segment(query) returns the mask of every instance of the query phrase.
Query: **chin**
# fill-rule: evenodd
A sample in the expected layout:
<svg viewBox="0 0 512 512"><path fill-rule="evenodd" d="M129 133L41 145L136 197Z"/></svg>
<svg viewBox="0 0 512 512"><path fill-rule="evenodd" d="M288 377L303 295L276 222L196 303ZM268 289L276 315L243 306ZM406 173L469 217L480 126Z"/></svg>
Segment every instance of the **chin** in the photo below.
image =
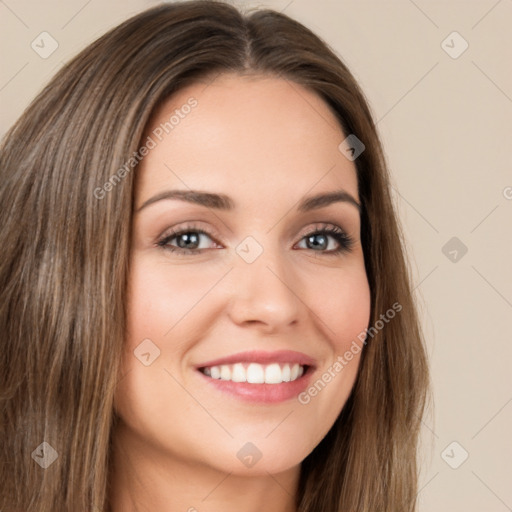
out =
<svg viewBox="0 0 512 512"><path fill-rule="evenodd" d="M310 452L314 447L309 451L298 451L297 445L291 443L287 444L283 440L276 438L273 442L263 439L259 440L242 442L237 440L232 443L233 449L228 447L220 453L215 453L212 459L208 462L218 470L235 475L244 476L268 476L268 474L277 474L285 472L300 465L302 461Z"/></svg>

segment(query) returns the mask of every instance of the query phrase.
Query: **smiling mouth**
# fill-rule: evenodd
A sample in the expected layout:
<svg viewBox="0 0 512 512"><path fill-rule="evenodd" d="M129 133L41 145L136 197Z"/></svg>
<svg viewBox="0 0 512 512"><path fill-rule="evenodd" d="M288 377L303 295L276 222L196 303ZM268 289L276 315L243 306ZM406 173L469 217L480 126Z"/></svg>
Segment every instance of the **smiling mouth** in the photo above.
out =
<svg viewBox="0 0 512 512"><path fill-rule="evenodd" d="M200 372L213 379L235 382L254 384L279 384L287 382L292 382L300 378L310 368L306 365L301 365L297 363L273 363L269 364L249 363L235 363L199 368Z"/></svg>

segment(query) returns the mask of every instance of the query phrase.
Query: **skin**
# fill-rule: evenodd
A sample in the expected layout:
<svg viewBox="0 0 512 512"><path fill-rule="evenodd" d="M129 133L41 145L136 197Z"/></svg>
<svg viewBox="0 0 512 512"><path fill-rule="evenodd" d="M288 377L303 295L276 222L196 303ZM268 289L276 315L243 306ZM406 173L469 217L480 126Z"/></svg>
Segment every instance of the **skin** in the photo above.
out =
<svg viewBox="0 0 512 512"><path fill-rule="evenodd" d="M253 512L293 512L301 462L325 436L344 406L357 376L360 352L305 406L296 398L275 404L252 404L223 393L206 384L194 365L246 350L296 350L317 360L313 384L369 325L370 295L360 238L360 216L357 207L342 201L307 213L299 213L295 206L304 196L343 189L359 201L355 166L337 148L345 136L327 104L312 91L278 78L224 74L208 85L199 82L178 92L154 114L145 137L194 96L198 103L145 157L137 170L135 211L150 198L168 189L197 190L228 194L237 205L233 211L218 210L174 199L157 201L135 213L128 296L128 320L123 375L116 390L115 407L121 421L114 434L114 465L111 496L114 512L146 511ZM189 221L211 234L200 238L201 254L177 254L156 244L172 228L188 228ZM341 227L354 241L350 251L331 256L326 252L339 246L330 234L321 249L308 246L306 236L325 224ZM144 339L151 339L161 353L149 366L143 365L133 352ZM251 235L264 251L250 264L236 253L237 245ZM263 457L249 469L235 455L249 441L258 447ZM180 240L176 237L169 244L177 247Z"/></svg>

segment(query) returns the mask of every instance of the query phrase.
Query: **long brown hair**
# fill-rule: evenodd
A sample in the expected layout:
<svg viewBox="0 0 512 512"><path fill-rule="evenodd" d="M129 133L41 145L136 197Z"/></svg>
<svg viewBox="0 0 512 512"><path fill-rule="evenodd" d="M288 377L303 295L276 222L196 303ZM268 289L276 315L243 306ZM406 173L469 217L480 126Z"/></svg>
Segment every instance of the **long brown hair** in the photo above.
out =
<svg viewBox="0 0 512 512"><path fill-rule="evenodd" d="M359 373L348 401L329 433L302 464L297 508L302 512L410 512L416 510L418 437L429 388L427 357L412 292L404 242L390 195L389 176L376 128L366 101L352 74L328 46L300 23L269 9L243 14L231 5L213 1L188 1L163 5L144 11L102 36L63 67L32 103L2 141L0 161L0 285L2 293L0 308L0 476L1 486L0 509L4 511L107 511L111 437L116 418L112 400L119 375L125 323L125 294L128 270L135 169L126 168L125 163L138 149L148 120L157 107L176 91L200 79L225 72L278 76L316 92L333 110L345 135L354 134L365 144L365 151L355 160L361 204L361 236L371 294L371 327L395 302L401 305L400 313L368 339L361 356ZM122 179L112 180L124 166Z"/></svg>

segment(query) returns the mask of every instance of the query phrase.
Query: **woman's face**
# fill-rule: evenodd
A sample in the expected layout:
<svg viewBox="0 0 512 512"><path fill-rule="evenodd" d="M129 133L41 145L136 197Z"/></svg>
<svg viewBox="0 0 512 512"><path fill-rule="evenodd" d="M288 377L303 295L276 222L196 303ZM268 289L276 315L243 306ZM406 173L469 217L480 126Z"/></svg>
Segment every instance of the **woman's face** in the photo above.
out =
<svg viewBox="0 0 512 512"><path fill-rule="evenodd" d="M122 442L155 460L192 463L227 473L248 474L278 473L298 465L326 435L345 404L357 375L360 353L352 348L370 321L370 296L360 238L360 214L355 202L359 202L355 165L337 149L346 137L326 104L310 91L282 79L265 77L251 78L225 74L208 85L199 82L176 94L155 113L142 142L148 151L137 170L124 371L116 392L116 410L121 419ZM307 200L317 195L341 193L336 200ZM348 350L353 354L350 361L344 355Z"/></svg>

